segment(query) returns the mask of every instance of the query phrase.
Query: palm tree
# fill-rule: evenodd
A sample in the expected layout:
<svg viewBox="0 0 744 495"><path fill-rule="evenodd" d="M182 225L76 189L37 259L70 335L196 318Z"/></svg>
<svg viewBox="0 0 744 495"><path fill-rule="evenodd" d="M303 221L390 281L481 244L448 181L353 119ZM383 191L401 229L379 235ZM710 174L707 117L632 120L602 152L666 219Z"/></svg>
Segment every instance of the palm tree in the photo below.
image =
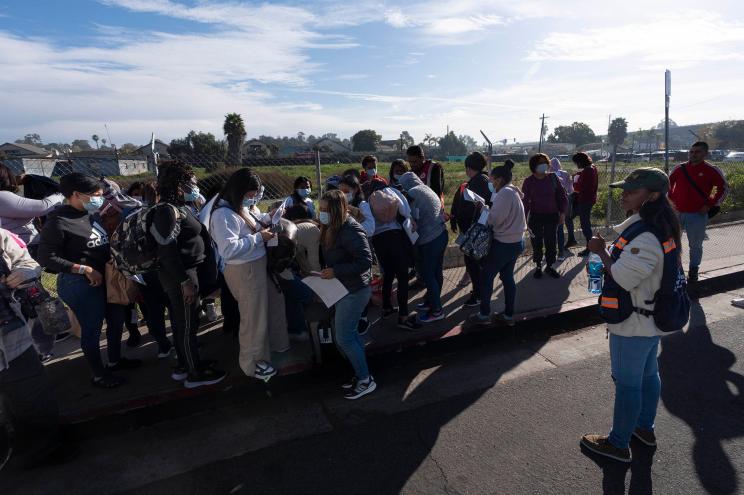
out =
<svg viewBox="0 0 744 495"><path fill-rule="evenodd" d="M228 163L239 166L242 162L242 149L246 133L243 119L240 114L234 113L230 113L225 116L225 121L223 125L223 130L228 142L228 149L227 153Z"/></svg>
<svg viewBox="0 0 744 495"><path fill-rule="evenodd" d="M98 141L99 143L99 136L96 134L95 134L91 136L91 138L96 144L97 149L101 149L99 147Z"/></svg>

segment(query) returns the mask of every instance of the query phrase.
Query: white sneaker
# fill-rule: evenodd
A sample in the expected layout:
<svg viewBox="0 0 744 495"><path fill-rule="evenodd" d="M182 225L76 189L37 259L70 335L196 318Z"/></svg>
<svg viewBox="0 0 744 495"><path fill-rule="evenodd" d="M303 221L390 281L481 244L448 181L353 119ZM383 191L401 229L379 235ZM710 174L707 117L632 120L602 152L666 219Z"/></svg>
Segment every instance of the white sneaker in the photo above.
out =
<svg viewBox="0 0 744 495"><path fill-rule="evenodd" d="M210 303L206 305L206 317L209 322L213 322L217 320L218 318L218 314L217 312L215 303Z"/></svg>

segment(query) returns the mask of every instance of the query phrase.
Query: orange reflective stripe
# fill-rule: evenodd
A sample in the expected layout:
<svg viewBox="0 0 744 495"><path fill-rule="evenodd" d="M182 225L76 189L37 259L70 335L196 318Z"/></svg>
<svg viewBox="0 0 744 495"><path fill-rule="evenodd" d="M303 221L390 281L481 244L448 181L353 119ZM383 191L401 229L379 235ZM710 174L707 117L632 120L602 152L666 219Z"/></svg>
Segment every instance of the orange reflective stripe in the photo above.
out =
<svg viewBox="0 0 744 495"><path fill-rule="evenodd" d="M619 307L619 302L617 298L614 298L603 296L601 298L601 306L607 308L614 309L618 309Z"/></svg>
<svg viewBox="0 0 744 495"><path fill-rule="evenodd" d="M677 248L674 238L670 238L667 242L663 243L663 247L665 255L666 254Z"/></svg>
<svg viewBox="0 0 744 495"><path fill-rule="evenodd" d="M621 237L619 237L615 243L615 247L619 249L619 250L623 250L626 245L627 245L628 241L625 239Z"/></svg>

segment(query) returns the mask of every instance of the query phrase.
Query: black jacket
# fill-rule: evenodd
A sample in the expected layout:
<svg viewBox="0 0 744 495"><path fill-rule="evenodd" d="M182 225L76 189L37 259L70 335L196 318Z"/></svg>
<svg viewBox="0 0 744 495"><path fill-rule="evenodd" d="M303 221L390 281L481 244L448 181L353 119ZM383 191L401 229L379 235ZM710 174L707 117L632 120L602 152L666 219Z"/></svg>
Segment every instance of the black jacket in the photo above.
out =
<svg viewBox="0 0 744 495"><path fill-rule="evenodd" d="M334 244L331 248L327 248L321 244L323 257L327 267L333 268L336 277L351 294L370 285L371 278L372 255L366 234L360 224L350 217L348 217L337 233Z"/></svg>
<svg viewBox="0 0 744 495"><path fill-rule="evenodd" d="M90 266L103 275L105 264L110 258L110 250L108 236L97 213L92 215L85 211L78 210L68 205L63 205L50 214L41 232L38 253L39 263L48 271L55 273L70 273L74 264Z"/></svg>
<svg viewBox="0 0 744 495"><path fill-rule="evenodd" d="M173 208L163 203L159 203L153 211L152 216L150 231L158 245L158 259L160 263L160 270L174 286L188 280L189 276L186 271L196 267L202 263L207 257L205 242L204 227L189 208L182 205L176 206L180 211L180 217L177 216Z"/></svg>
<svg viewBox="0 0 744 495"><path fill-rule="evenodd" d="M475 220L476 211L475 207L475 203L467 201L462 197L461 191L461 187L457 187L451 209L451 217L450 221L452 229L459 228L461 233L465 233ZM480 173L469 180L466 188L485 199L487 205L490 206L491 202L491 194L488 184L490 179L485 174Z"/></svg>

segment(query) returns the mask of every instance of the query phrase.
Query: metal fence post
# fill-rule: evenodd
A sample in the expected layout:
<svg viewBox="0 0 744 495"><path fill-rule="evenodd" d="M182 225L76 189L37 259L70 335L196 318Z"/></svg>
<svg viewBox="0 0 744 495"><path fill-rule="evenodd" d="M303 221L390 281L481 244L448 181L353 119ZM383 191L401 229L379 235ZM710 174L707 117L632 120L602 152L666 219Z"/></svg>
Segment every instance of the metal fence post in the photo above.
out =
<svg viewBox="0 0 744 495"><path fill-rule="evenodd" d="M318 199L320 199L321 195L322 188L321 184L321 167L320 154L320 150L316 150L316 164L315 162L316 168L316 182L318 194Z"/></svg>
<svg viewBox="0 0 744 495"><path fill-rule="evenodd" d="M612 189L608 187L607 205L606 212L606 223L605 227L608 228L611 226L612 222L611 220L612 216L612 208L613 202ZM616 163L617 146L614 147L610 176L610 184L615 183Z"/></svg>

